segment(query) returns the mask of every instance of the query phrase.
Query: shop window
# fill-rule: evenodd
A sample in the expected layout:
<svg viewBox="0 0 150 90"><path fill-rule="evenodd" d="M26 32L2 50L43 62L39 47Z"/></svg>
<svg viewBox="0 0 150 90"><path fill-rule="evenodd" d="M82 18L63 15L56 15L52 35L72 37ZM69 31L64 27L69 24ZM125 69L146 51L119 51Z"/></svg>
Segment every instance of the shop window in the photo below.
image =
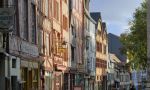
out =
<svg viewBox="0 0 150 90"><path fill-rule="evenodd" d="M21 71L21 76L22 84L22 88L23 90L27 90L27 68L22 68Z"/></svg>
<svg viewBox="0 0 150 90"><path fill-rule="evenodd" d="M12 59L12 68L16 68L16 59Z"/></svg>
<svg viewBox="0 0 150 90"><path fill-rule="evenodd" d="M17 90L17 76L11 76L11 84L12 90Z"/></svg>
<svg viewBox="0 0 150 90"><path fill-rule="evenodd" d="M45 76L45 88L47 88L47 90L52 90L52 80L51 75L49 76Z"/></svg>
<svg viewBox="0 0 150 90"><path fill-rule="evenodd" d="M68 74L66 72L64 75L64 90L68 90Z"/></svg>
<svg viewBox="0 0 150 90"><path fill-rule="evenodd" d="M35 90L39 89L38 88L38 69L33 69L32 72L32 85L34 86L32 86L34 89Z"/></svg>

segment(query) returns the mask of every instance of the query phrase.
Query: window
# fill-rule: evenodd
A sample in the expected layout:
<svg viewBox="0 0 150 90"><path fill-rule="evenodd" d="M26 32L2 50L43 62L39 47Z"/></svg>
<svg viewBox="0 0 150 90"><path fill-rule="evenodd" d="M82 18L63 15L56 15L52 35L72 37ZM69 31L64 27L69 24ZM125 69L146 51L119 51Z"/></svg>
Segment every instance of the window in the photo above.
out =
<svg viewBox="0 0 150 90"><path fill-rule="evenodd" d="M89 49L89 40L87 38L86 43L86 49Z"/></svg>
<svg viewBox="0 0 150 90"><path fill-rule="evenodd" d="M18 16L19 18L18 5L18 0L13 0L12 3L12 5L16 6L16 13L13 18L14 22L14 27L13 34L18 35L16 36L20 36L19 29L19 20ZM1 2L0 1L0 3L1 3Z"/></svg>
<svg viewBox="0 0 150 90"><path fill-rule="evenodd" d="M53 38L52 42L53 46L52 44L53 47L52 48L55 55L57 51L56 40L56 36L55 31L56 30L52 31L52 40Z"/></svg>
<svg viewBox="0 0 150 90"><path fill-rule="evenodd" d="M66 72L64 75L64 89L62 90L68 90L68 84L69 86L68 82L69 78L68 80L68 74Z"/></svg>
<svg viewBox="0 0 150 90"><path fill-rule="evenodd" d="M52 36L53 35L49 34L49 55L51 55L52 49Z"/></svg>
<svg viewBox="0 0 150 90"><path fill-rule="evenodd" d="M32 23L32 33L31 31L32 35L32 43L36 44L36 12L35 5L33 4L31 4L31 8L32 20L31 25Z"/></svg>
<svg viewBox="0 0 150 90"><path fill-rule="evenodd" d="M74 26L72 24L71 27L72 35L75 36Z"/></svg>
<svg viewBox="0 0 150 90"><path fill-rule="evenodd" d="M48 9L49 5L48 0L45 0L45 9L44 9L45 11L45 15L48 16L49 7Z"/></svg>
<svg viewBox="0 0 150 90"><path fill-rule="evenodd" d="M45 0L45 10L44 8L45 12L45 15L48 16L49 10L49 5L48 1L50 0Z"/></svg>
<svg viewBox="0 0 150 90"><path fill-rule="evenodd" d="M74 57L75 51L74 53L74 48L75 47L71 46L71 59L73 62L75 58Z"/></svg>
<svg viewBox="0 0 150 90"><path fill-rule="evenodd" d="M3 2L4 4L3 0L0 0L0 8L4 7L3 6Z"/></svg>
<svg viewBox="0 0 150 90"><path fill-rule="evenodd" d="M45 76L45 88L47 88L47 90L52 90L52 74L49 72L48 71L49 76Z"/></svg>
<svg viewBox="0 0 150 90"><path fill-rule="evenodd" d="M23 0L23 5L22 3L23 9L22 7L23 11L22 9L23 13L22 16L23 14L22 18L23 16L23 26L22 30L23 28L23 33L22 34L24 35L21 35L23 39L28 40L28 0Z"/></svg>
<svg viewBox="0 0 150 90"><path fill-rule="evenodd" d="M67 0L64 0L65 3L67 3Z"/></svg>
<svg viewBox="0 0 150 90"><path fill-rule="evenodd" d="M43 38L44 40L43 35L43 31L41 30L40 29L38 37L39 49L40 53L44 54L43 53Z"/></svg>
<svg viewBox="0 0 150 90"><path fill-rule="evenodd" d="M73 7L76 8L76 0L73 0Z"/></svg>
<svg viewBox="0 0 150 90"><path fill-rule="evenodd" d="M11 85L12 89L10 90L17 90L17 76L11 76Z"/></svg>
<svg viewBox="0 0 150 90"><path fill-rule="evenodd" d="M49 2L48 8L50 9L48 11L49 17L52 15L52 0L48 0Z"/></svg>
<svg viewBox="0 0 150 90"><path fill-rule="evenodd" d="M16 68L16 59L12 59L12 68Z"/></svg>
<svg viewBox="0 0 150 90"><path fill-rule="evenodd" d="M67 30L68 24L67 17L63 15L63 29Z"/></svg>
<svg viewBox="0 0 150 90"><path fill-rule="evenodd" d="M38 8L40 11L41 13L43 9L42 6L43 8L43 2L42 4L43 1L42 0L38 0Z"/></svg>
<svg viewBox="0 0 150 90"><path fill-rule="evenodd" d="M79 13L82 14L82 1L80 0L79 7Z"/></svg>
<svg viewBox="0 0 150 90"><path fill-rule="evenodd" d="M59 20L59 5L57 1L55 0L54 3L54 18L58 20Z"/></svg>
<svg viewBox="0 0 150 90"><path fill-rule="evenodd" d="M76 1L76 10L78 10L78 0L74 0Z"/></svg>
<svg viewBox="0 0 150 90"><path fill-rule="evenodd" d="M61 42L61 38L60 33L57 33L57 40L56 38L57 47L56 45L57 51L56 50L57 54L60 50L59 50L62 44Z"/></svg>
<svg viewBox="0 0 150 90"><path fill-rule="evenodd" d="M23 90L27 90L27 68L21 68L21 79L23 83L22 84L22 88Z"/></svg>
<svg viewBox="0 0 150 90"><path fill-rule="evenodd" d="M104 50L103 48L104 51L104 54L106 54L106 45L103 46Z"/></svg>
<svg viewBox="0 0 150 90"><path fill-rule="evenodd" d="M8 6L8 0L0 0L0 8L6 6Z"/></svg>
<svg viewBox="0 0 150 90"><path fill-rule="evenodd" d="M34 90L37 90L38 88L38 69L33 69L32 72L32 86Z"/></svg>
<svg viewBox="0 0 150 90"><path fill-rule="evenodd" d="M64 61L67 61L68 59L68 49L65 49L64 56Z"/></svg>
<svg viewBox="0 0 150 90"><path fill-rule="evenodd" d="M45 49L46 53L45 51L46 55L49 55L49 34L46 33L45 39L45 43L46 49L45 47L46 51Z"/></svg>

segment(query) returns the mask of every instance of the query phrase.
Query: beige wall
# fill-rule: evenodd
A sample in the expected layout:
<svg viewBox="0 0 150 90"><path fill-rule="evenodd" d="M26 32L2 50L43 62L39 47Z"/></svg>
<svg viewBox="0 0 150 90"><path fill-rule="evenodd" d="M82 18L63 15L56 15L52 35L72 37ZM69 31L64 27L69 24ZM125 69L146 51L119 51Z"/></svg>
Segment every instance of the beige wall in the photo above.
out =
<svg viewBox="0 0 150 90"><path fill-rule="evenodd" d="M96 58L102 60L107 61L107 55L106 54L108 53L104 54L104 44L107 48L107 40L106 36L103 40L102 37L102 35L105 35L103 34L99 35L97 32L96 37L96 42L98 42L102 44L102 52L99 52L97 49L96 54ZM106 75L106 71L107 67L105 68L100 67L96 67L96 81L100 81L103 79L99 79L103 77L102 76L102 75ZM97 28L101 33L102 31L102 24L101 20L99 20ZM105 32L104 33L107 35ZM106 50L107 50L107 49L106 48ZM106 64L107 64L107 63L106 62ZM100 77L100 76L101 76L101 77Z"/></svg>

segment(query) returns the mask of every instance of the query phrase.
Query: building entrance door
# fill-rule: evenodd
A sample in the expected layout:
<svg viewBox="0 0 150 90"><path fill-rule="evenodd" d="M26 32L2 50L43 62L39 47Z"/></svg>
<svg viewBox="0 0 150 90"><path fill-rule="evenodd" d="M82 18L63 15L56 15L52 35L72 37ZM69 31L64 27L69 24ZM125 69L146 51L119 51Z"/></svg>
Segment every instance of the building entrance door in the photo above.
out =
<svg viewBox="0 0 150 90"><path fill-rule="evenodd" d="M32 90L32 70L30 70L29 73L29 78L28 83L29 81L28 85L29 83L29 90Z"/></svg>
<svg viewBox="0 0 150 90"><path fill-rule="evenodd" d="M62 82L61 78L62 80L61 76L62 78L61 73L62 72L56 72L55 76L54 85L54 90L62 90L61 85L61 80Z"/></svg>

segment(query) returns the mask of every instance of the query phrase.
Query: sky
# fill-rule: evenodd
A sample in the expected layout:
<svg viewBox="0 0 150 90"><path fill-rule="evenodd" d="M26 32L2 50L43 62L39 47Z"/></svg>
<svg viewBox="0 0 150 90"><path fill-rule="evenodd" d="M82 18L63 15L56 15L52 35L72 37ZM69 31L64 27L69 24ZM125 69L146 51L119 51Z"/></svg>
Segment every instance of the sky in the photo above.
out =
<svg viewBox="0 0 150 90"><path fill-rule="evenodd" d="M107 29L108 33L112 33L119 36L122 33L128 30L129 28L128 22L131 20L132 20L133 14L135 11L135 9L139 7L142 1L143 0L90 0L90 12L101 12L102 20L102 21L106 22L107 26Z"/></svg>

